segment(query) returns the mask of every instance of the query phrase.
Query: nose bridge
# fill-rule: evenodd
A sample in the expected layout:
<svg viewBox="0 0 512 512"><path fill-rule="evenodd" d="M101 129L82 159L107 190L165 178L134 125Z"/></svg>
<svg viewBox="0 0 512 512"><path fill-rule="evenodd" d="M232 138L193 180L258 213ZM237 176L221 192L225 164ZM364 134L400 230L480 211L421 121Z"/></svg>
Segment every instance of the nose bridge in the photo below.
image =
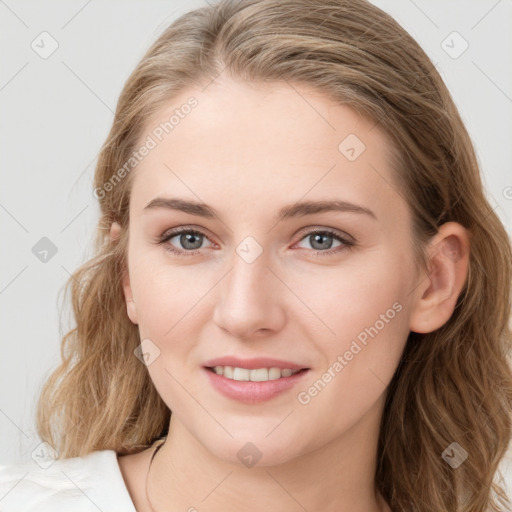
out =
<svg viewBox="0 0 512 512"><path fill-rule="evenodd" d="M277 280L268 267L270 264L268 251L264 250L252 237L247 237L236 248L230 261L230 270L219 285L218 292L219 296L215 307L214 320L218 326L227 330L237 337L248 337L260 329L273 330L279 329L284 319L284 310Z"/></svg>

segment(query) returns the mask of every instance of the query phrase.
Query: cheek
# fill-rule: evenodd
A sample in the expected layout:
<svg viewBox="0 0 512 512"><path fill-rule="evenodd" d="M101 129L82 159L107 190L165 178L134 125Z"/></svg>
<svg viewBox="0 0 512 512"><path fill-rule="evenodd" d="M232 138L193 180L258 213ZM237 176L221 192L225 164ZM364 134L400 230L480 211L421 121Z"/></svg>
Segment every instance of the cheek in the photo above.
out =
<svg viewBox="0 0 512 512"><path fill-rule="evenodd" d="M358 335L361 331L379 321L381 315L392 318L393 323L395 318L407 316L403 314L395 314L398 306L393 307L394 303L399 303L404 311L411 291L413 279L412 265L409 257L402 257L385 249L360 257L355 257L329 269L318 269L314 272L297 272L288 276L289 283L294 283L294 290L304 301L324 324L324 337L331 347L338 339L341 343ZM330 327L331 333L325 326Z"/></svg>
<svg viewBox="0 0 512 512"><path fill-rule="evenodd" d="M197 306L212 286L208 279L208 275L201 277L193 266L179 267L163 264L161 259L153 264L150 259L135 266L131 279L134 292L137 302L137 313L141 334L163 340L172 337L176 329L183 330L191 323L196 313Z"/></svg>
<svg viewBox="0 0 512 512"><path fill-rule="evenodd" d="M347 337L354 338L359 336L363 339L363 333L372 326L376 326L379 331L387 330L401 318L399 310L403 310L404 287L400 277L393 273L388 267L385 272L381 268L373 272L366 272L360 276L356 273L346 278L343 290L334 290L330 304L329 317L335 320L334 330L343 340Z"/></svg>
<svg viewBox="0 0 512 512"><path fill-rule="evenodd" d="M199 319L198 315L204 314L204 305L201 299L208 293L208 284L194 273L193 266L178 269L161 263L152 265L147 259L134 281L137 291L138 312L140 339L150 339L157 347L158 357L147 367L150 377L158 393L171 411L186 412L193 404L190 399L188 393L196 396L200 390L196 389L198 368L191 365L197 359L191 356L198 338L198 327L204 323L204 318Z"/></svg>
<svg viewBox="0 0 512 512"><path fill-rule="evenodd" d="M378 396L389 382L398 364L409 333L409 305L413 268L409 259L397 257L392 254L372 255L372 264L339 268L332 272L328 280L321 280L325 285L321 287L309 283L308 304L330 330L323 329L324 334L313 338L317 351L323 354L321 374L329 370L337 377L326 375L325 381L332 382L327 387L335 391L331 398L345 395L350 403L364 402ZM308 283L303 281L305 291ZM314 318L310 322L319 322Z"/></svg>

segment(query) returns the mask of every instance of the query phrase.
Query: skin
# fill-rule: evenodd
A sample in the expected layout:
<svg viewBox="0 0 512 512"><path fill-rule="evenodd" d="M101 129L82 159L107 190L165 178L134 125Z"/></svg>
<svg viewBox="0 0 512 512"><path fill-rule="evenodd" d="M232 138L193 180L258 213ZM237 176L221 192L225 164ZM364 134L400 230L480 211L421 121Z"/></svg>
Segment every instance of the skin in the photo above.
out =
<svg viewBox="0 0 512 512"><path fill-rule="evenodd" d="M386 159L387 138L372 122L360 116L347 106L336 104L316 90L283 82L257 86L228 79L218 79L206 89L192 88L178 95L148 123L140 141L192 95L199 105L135 167L130 202L128 265L122 280L129 319L139 327L141 340L148 338L161 352L147 370L161 398L172 411L169 436L151 466L148 491L153 509L170 511L207 510L211 512L275 510L375 511L390 510L374 489L378 432L388 385L396 369L410 331L431 332L449 320L468 272L469 239L464 227L452 222L443 225L427 249L431 264L427 272L416 267L413 256L411 214ZM244 404L225 397L212 388L201 367L210 358L230 354L243 358L265 356L289 360L311 369L298 386L260 404ZM318 380L365 328L374 324L396 302L402 308L307 405L300 404L296 396ZM274 222L272 217L284 206L300 200L326 200L343 199L372 210L377 218L354 212L325 212ZM145 496L145 480L152 448L133 455L119 456L119 464L137 511L151 510ZM143 210L156 196L201 201L216 209L221 221L165 209ZM206 235L195 255L173 255L164 246L186 251L178 235L160 246L154 243L161 234L177 226L193 227ZM321 249L308 234L313 228L334 230L357 241L351 248L328 236ZM355 134L367 148L351 162L337 148L348 134ZM264 251L250 264L235 252L246 236L252 236ZM236 454L247 442L252 442L263 455L254 467L245 467ZM315 255L331 242L336 253ZM112 224L111 240L118 240L120 225Z"/></svg>

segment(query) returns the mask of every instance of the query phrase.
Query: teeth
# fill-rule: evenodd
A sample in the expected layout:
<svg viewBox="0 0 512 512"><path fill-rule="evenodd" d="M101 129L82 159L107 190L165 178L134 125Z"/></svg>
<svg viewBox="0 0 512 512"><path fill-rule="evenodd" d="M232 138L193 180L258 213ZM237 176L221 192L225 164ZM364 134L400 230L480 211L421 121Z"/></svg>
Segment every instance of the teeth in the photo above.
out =
<svg viewBox="0 0 512 512"><path fill-rule="evenodd" d="M247 381L260 382L277 379L290 376L300 371L301 370L281 369L276 367L253 369L249 369L227 366L215 366L214 369L215 373L230 379L240 381Z"/></svg>
<svg viewBox="0 0 512 512"><path fill-rule="evenodd" d="M250 371L246 369L236 367L234 368L233 369L233 380L242 381L249 381L250 379Z"/></svg>
<svg viewBox="0 0 512 512"><path fill-rule="evenodd" d="M273 367L268 370L268 380L275 380L280 378L281 376L281 369L274 367Z"/></svg>

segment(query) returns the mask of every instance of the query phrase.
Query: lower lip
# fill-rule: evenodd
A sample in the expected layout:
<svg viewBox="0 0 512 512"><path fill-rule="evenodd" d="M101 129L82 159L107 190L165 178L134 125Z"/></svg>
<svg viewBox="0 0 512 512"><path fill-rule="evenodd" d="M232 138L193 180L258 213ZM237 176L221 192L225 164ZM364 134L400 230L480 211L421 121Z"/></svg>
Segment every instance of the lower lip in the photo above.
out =
<svg viewBox="0 0 512 512"><path fill-rule="evenodd" d="M208 376L213 387L223 395L229 398L248 404L255 404L263 402L272 398L296 385L304 376L310 370L302 370L290 376L262 382L244 381L236 381L217 374L213 371L203 368L203 370Z"/></svg>

